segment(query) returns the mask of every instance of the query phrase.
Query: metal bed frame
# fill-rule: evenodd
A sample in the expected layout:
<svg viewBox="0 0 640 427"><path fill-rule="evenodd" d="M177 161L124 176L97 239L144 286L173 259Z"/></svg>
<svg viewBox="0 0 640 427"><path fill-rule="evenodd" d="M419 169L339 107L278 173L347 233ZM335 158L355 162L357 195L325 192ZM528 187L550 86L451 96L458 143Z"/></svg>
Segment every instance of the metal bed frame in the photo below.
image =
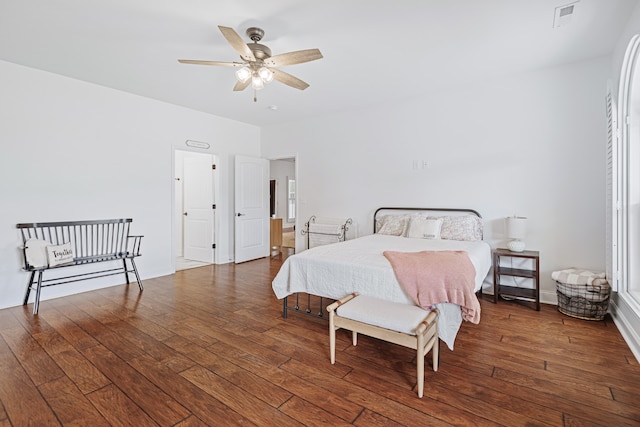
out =
<svg viewBox="0 0 640 427"><path fill-rule="evenodd" d="M311 299L312 295L306 293L306 299L307 305L302 311L300 307L301 295L298 293L295 294L295 305L291 306L288 306L288 297L283 298L283 318L287 318L289 309L305 314L323 318L326 311L326 307L335 300L314 296L319 299L318 308L317 313L313 313L314 309L312 306ZM336 237L337 242L342 242L346 240L347 232L349 229L353 222L351 218L347 218L340 226L339 233L333 234L310 231L310 224L316 223L318 219L314 214L305 224L305 228L300 233L307 236L307 247L310 248L310 238L312 234L316 234L332 236Z"/></svg>
<svg viewBox="0 0 640 427"><path fill-rule="evenodd" d="M300 307L301 297L300 293L295 293L295 305L291 306L288 305L288 296L283 298L283 318L287 319L289 310L299 313L320 318L325 318L324 314L327 306L334 302L335 300L315 295L306 294L306 308ZM472 214L480 218L483 218L476 210L465 208L430 208L408 207L381 207L376 209L373 215L373 234L377 233L377 217L386 211L398 213L403 212L433 212L450 213L463 215L468 214ZM312 304L312 296L318 299L317 312ZM308 224L317 217L312 216L305 226L308 231ZM351 219L348 219L348 224L351 224ZM301 234L305 234L304 229ZM481 289L478 293L481 294Z"/></svg>

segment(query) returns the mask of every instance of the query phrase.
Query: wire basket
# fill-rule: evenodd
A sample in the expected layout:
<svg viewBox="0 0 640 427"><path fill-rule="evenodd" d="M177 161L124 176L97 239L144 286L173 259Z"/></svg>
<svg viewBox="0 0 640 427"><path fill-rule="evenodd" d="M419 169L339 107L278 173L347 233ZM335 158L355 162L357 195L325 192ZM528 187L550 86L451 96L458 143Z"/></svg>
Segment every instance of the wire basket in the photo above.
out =
<svg viewBox="0 0 640 427"><path fill-rule="evenodd" d="M592 284L567 284L556 281L557 287L558 307L558 311L566 315L577 318L587 320L603 320L607 312L611 293L611 288L607 281L603 279L595 279Z"/></svg>

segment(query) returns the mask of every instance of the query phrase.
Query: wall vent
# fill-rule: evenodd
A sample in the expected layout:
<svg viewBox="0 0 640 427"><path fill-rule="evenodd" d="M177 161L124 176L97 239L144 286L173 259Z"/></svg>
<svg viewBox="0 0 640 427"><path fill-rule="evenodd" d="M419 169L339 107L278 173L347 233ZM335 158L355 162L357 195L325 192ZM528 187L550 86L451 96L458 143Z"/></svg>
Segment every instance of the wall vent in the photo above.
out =
<svg viewBox="0 0 640 427"><path fill-rule="evenodd" d="M575 12L576 7L579 1L577 1L572 3L557 7L555 9L553 25L553 28L557 28L568 25L571 21L572 17Z"/></svg>

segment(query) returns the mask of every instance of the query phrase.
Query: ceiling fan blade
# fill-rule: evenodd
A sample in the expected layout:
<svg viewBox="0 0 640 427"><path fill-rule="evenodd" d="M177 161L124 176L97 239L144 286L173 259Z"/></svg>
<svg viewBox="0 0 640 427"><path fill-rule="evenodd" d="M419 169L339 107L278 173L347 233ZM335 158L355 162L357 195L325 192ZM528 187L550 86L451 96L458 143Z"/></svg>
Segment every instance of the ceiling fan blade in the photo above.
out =
<svg viewBox="0 0 640 427"><path fill-rule="evenodd" d="M247 79L244 83L238 80L234 86L233 91L241 91L243 90L251 84L251 79Z"/></svg>
<svg viewBox="0 0 640 427"><path fill-rule="evenodd" d="M309 85L309 84L294 76L280 70L272 70L274 74L274 79L282 83L297 89L301 90L305 90Z"/></svg>
<svg viewBox="0 0 640 427"><path fill-rule="evenodd" d="M244 60L253 62L257 60L256 59L253 53L237 32L233 28L221 26L217 26L223 35L229 43L240 55Z"/></svg>
<svg viewBox="0 0 640 427"><path fill-rule="evenodd" d="M303 50L286 53L273 56L269 58L264 61L265 65L274 67L290 65L302 63L316 60L324 58L319 49L306 49L308 50Z"/></svg>
<svg viewBox="0 0 640 427"><path fill-rule="evenodd" d="M188 64L204 65L215 66L228 66L239 67L245 65L244 63L236 62L222 62L218 61L196 60L191 60L179 59L178 61L179 63Z"/></svg>

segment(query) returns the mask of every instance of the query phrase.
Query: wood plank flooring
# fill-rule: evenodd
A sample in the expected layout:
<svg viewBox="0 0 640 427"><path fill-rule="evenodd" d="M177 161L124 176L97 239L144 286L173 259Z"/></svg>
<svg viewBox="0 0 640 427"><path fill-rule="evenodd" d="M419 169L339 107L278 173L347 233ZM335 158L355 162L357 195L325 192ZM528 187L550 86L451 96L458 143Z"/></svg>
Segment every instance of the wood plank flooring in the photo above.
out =
<svg viewBox="0 0 640 427"><path fill-rule="evenodd" d="M418 399L415 390L415 351L362 336L354 348L347 331L338 331L336 365L330 365L327 321L294 313L287 319L281 318L281 304L272 293L270 283L286 254L237 265L209 266L180 271L173 275L144 281L145 289L141 294L136 285L120 286L42 302L39 316L31 315L31 305L0 310L0 426L108 425L121 426L215 426L224 425L293 426L297 425L414 426L466 425L481 426L640 426L640 366L609 317L598 323L569 318L544 304L540 313L516 302L482 300L482 319L479 325L463 324L452 353L442 344L440 368L436 374L427 366L424 398Z"/></svg>

